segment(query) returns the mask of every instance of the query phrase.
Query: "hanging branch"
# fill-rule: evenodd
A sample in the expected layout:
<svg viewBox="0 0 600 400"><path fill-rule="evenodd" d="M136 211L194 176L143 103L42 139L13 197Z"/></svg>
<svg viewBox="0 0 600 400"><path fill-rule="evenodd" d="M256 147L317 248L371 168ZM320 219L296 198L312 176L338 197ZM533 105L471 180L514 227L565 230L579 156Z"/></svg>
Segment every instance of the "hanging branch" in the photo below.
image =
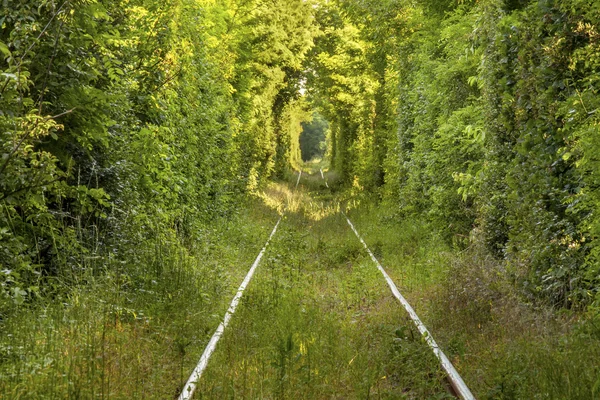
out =
<svg viewBox="0 0 600 400"><path fill-rule="evenodd" d="M0 201L2 201L7 198L21 192L37 188L50 185L51 184L60 181L61 177L45 182L32 184L32 185L22 187L18 189L8 193L2 194L2 196L0 196Z"/></svg>

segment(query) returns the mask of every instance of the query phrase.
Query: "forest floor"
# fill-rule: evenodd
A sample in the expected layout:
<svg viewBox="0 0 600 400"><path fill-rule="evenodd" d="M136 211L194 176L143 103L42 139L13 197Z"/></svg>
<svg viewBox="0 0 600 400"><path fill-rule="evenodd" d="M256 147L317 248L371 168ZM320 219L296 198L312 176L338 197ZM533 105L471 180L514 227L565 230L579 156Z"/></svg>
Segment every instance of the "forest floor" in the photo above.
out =
<svg viewBox="0 0 600 400"><path fill-rule="evenodd" d="M154 262L146 266L144 276L91 275L64 298L24 305L17 315L1 320L3 335L0 339L0 399L175 398L191 372L244 277L280 215L285 215L199 383L195 399L439 399L452 397L442 369L342 215L342 208L479 399L600 399L600 332L597 321L574 311L557 311L525 301L504 277L501 264L485 255L475 244L458 250L441 238L422 220L401 220L390 205L376 204L369 198L338 189L335 173L326 173L327 187L319 172L320 164L308 165L295 190L296 178L272 183L244 205L237 215L216 223L192 257L157 250Z"/></svg>

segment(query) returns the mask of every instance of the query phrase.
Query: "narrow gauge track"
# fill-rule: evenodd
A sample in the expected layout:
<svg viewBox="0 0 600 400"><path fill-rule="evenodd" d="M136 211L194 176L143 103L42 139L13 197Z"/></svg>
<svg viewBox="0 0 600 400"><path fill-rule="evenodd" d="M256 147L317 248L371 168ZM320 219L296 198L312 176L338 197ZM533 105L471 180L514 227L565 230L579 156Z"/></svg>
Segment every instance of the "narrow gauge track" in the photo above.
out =
<svg viewBox="0 0 600 400"><path fill-rule="evenodd" d="M412 307L402 295L392 280L367 245L349 218L344 212L340 211L345 220L383 276L394 296L400 302L431 350L440 363L457 397L470 400L475 398L450 361L439 347ZM180 400L192 398L202 374L206 368L210 358L237 308L242 296L261 260L271 240L276 233L282 219L283 214L278 220L265 245L260 252L239 288L226 313L223 320L214 333L204 351L196 367L192 373L179 397ZM321 169L321 176L327 188L330 188ZM297 189L301 178L301 172L299 172L295 188ZM355 356L350 362L350 365L354 360Z"/></svg>

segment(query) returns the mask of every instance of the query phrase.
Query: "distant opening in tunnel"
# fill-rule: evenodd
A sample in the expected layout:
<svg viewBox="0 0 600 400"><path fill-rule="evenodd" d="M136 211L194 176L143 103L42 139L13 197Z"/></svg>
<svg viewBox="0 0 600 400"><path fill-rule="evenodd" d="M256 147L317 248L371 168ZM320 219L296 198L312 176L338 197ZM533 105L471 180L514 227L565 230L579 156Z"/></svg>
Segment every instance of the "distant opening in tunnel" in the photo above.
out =
<svg viewBox="0 0 600 400"><path fill-rule="evenodd" d="M301 156L303 161L309 161L314 159L323 157L327 149L326 142L326 135L329 125L322 115L317 112L313 112L312 121L302 123L302 131L299 138L300 144Z"/></svg>

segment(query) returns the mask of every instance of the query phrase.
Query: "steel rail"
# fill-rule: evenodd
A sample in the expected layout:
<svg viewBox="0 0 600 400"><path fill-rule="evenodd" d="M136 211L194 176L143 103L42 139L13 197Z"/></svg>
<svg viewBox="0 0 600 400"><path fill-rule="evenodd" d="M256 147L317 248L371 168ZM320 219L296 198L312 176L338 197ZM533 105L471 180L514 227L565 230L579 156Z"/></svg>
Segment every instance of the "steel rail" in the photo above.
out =
<svg viewBox="0 0 600 400"><path fill-rule="evenodd" d="M271 233L268 239L258 255L237 291L226 312L224 318L215 331L205 349L198 363L186 383L177 400L187 400L191 399L197 387L197 383L201 377L208 364L208 362L231 319L236 310L244 291L251 280L272 238L275 234L284 215L280 216ZM295 186L296 190L297 188L303 171L299 171L298 178Z"/></svg>
<svg viewBox="0 0 600 400"><path fill-rule="evenodd" d="M428 330L422 322L412 307L400 292L398 288L369 248L347 215L343 211L339 211L343 214L351 228L364 247L379 270L384 277L393 294L400 302L407 312L421 334L425 339L427 343L435 355L439 360L443 368L447 375L451 385L459 397L464 400L475 400L475 398L454 366L437 344Z"/></svg>
<svg viewBox="0 0 600 400"><path fill-rule="evenodd" d="M370 256L385 279L393 294L400 302L421 334L425 339L428 345L440 362L444 370L455 393L463 400L475 400L474 396L460 375L451 362L437 344L428 330L416 313L412 307L400 292L396 285L367 245L349 218L344 212L340 210L349 225ZM320 169L321 176L327 187L329 187L327 181L324 176L322 169Z"/></svg>

